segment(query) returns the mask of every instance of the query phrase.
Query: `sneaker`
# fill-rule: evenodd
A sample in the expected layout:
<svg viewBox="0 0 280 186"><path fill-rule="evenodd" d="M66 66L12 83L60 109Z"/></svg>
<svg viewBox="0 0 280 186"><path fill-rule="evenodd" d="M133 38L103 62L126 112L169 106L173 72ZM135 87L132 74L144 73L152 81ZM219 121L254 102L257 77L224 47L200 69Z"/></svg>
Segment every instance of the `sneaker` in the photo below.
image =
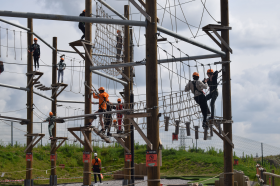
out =
<svg viewBox="0 0 280 186"><path fill-rule="evenodd" d="M39 71L39 67L38 66L37 71Z"/></svg>
<svg viewBox="0 0 280 186"><path fill-rule="evenodd" d="M87 125L86 123L86 127L88 127L92 126L92 123L88 123Z"/></svg>
<svg viewBox="0 0 280 186"><path fill-rule="evenodd" d="M49 140L53 140L53 137L50 137Z"/></svg>
<svg viewBox="0 0 280 186"><path fill-rule="evenodd" d="M117 134L118 134L122 131L119 130L117 130Z"/></svg>
<svg viewBox="0 0 280 186"><path fill-rule="evenodd" d="M213 120L215 118L211 116L211 117L208 118L208 120Z"/></svg>
<svg viewBox="0 0 280 186"><path fill-rule="evenodd" d="M111 133L109 132L107 132L107 136L111 136Z"/></svg>
<svg viewBox="0 0 280 186"><path fill-rule="evenodd" d="M96 119L97 119L97 116L95 115L91 118Z"/></svg>
<svg viewBox="0 0 280 186"><path fill-rule="evenodd" d="M99 132L99 133L104 134L105 132L104 128L103 130L102 128Z"/></svg>
<svg viewBox="0 0 280 186"><path fill-rule="evenodd" d="M207 126L206 122L203 122L202 128L203 127L204 128L208 128L208 124Z"/></svg>

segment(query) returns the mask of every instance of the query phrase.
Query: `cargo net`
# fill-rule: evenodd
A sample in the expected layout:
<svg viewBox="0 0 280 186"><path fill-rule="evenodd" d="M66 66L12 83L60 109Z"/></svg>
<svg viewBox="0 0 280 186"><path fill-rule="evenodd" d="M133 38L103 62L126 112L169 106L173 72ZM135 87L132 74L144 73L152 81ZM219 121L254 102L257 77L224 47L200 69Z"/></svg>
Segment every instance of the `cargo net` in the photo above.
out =
<svg viewBox="0 0 280 186"><path fill-rule="evenodd" d="M124 29L121 25L101 24L96 24L95 36L94 43L93 53L95 53L95 55L93 55L93 61L96 66L100 66L109 65L116 63L123 63L123 59L124 49L123 45L124 39L123 35L124 31ZM112 17L108 15L98 3L96 3L96 17L103 18L112 19ZM120 72L124 69L120 68L116 68L114 69L103 69L104 72L113 76L116 76L120 74ZM120 32L120 34L117 33Z"/></svg>

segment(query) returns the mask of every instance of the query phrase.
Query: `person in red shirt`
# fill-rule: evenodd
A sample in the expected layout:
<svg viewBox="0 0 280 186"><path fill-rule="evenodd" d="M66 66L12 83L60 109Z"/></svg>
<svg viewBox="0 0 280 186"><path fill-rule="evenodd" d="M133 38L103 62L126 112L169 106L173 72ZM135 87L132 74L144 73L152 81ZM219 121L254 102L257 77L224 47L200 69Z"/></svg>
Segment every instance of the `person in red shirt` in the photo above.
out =
<svg viewBox="0 0 280 186"><path fill-rule="evenodd" d="M122 120L123 115L121 113L117 113L117 116L118 126L119 124L118 128L117 133L121 133L122 132L121 128ZM121 100L119 97L118 99L117 102L118 100L118 105L116 106L116 110L123 110L123 103L122 105Z"/></svg>

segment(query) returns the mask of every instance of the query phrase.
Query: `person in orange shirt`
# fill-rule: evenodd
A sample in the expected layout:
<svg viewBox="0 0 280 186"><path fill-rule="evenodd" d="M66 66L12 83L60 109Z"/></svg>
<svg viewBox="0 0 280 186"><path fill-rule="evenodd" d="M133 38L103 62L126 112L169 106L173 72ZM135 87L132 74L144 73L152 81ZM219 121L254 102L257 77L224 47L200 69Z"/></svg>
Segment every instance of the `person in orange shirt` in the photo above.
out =
<svg viewBox="0 0 280 186"><path fill-rule="evenodd" d="M99 94L97 94L93 93L93 98L98 99L99 99L99 108L97 112L106 112L107 106L107 102L109 102L109 98L108 100L109 94L105 92L105 88L103 87L98 88ZM101 115L99 115L100 122L102 129L101 128L100 132L105 133L103 118L103 116ZM87 125L87 126L91 126L93 120L97 118L95 116L95 118L90 120L90 121Z"/></svg>
<svg viewBox="0 0 280 186"><path fill-rule="evenodd" d="M92 164L93 168L92 168L94 175L95 183L97 183L96 173L97 174L98 174L99 179L100 183L102 183L101 178L100 172L101 170L101 161L98 157L97 159L97 153L94 153L94 159L92 159Z"/></svg>

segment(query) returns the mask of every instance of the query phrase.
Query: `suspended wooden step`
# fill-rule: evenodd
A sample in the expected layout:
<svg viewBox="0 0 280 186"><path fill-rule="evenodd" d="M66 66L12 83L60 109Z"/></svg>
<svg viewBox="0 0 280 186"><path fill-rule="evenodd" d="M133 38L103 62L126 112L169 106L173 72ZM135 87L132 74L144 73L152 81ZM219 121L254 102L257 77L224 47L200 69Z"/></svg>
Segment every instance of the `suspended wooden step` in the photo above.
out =
<svg viewBox="0 0 280 186"><path fill-rule="evenodd" d="M190 128L190 124L192 123L189 122L184 123L186 124L186 128L187 136L191 136Z"/></svg>
<svg viewBox="0 0 280 186"><path fill-rule="evenodd" d="M30 80L27 85L27 87L29 87L31 83L33 87L34 83L35 85L36 83L41 77L44 73L43 72L33 71L34 72L26 73L26 76L32 76ZM36 78L34 77L37 76Z"/></svg>
<svg viewBox="0 0 280 186"><path fill-rule="evenodd" d="M29 148L33 148L45 135L46 134L38 133L35 133L31 134L25 134L24 136L30 137L34 137L30 143L29 143L24 152L26 152ZM34 140L38 139L37 140L37 141Z"/></svg>
<svg viewBox="0 0 280 186"><path fill-rule="evenodd" d="M61 93L68 85L69 84L59 83L55 83L57 84L52 84L51 86L56 89L52 96L52 98L54 98L58 97ZM61 90L58 92L57 92L60 87L61 87Z"/></svg>
<svg viewBox="0 0 280 186"><path fill-rule="evenodd" d="M52 141L53 143L52 147L51 148L51 152L53 152L53 149L55 153L59 147L67 140L69 139L66 137L53 137ZM63 140L58 144L60 145L56 146L56 142L59 140Z"/></svg>
<svg viewBox="0 0 280 186"><path fill-rule="evenodd" d="M169 121L170 117L166 117L168 116L164 117L165 129L165 131L168 131L169 125Z"/></svg>

